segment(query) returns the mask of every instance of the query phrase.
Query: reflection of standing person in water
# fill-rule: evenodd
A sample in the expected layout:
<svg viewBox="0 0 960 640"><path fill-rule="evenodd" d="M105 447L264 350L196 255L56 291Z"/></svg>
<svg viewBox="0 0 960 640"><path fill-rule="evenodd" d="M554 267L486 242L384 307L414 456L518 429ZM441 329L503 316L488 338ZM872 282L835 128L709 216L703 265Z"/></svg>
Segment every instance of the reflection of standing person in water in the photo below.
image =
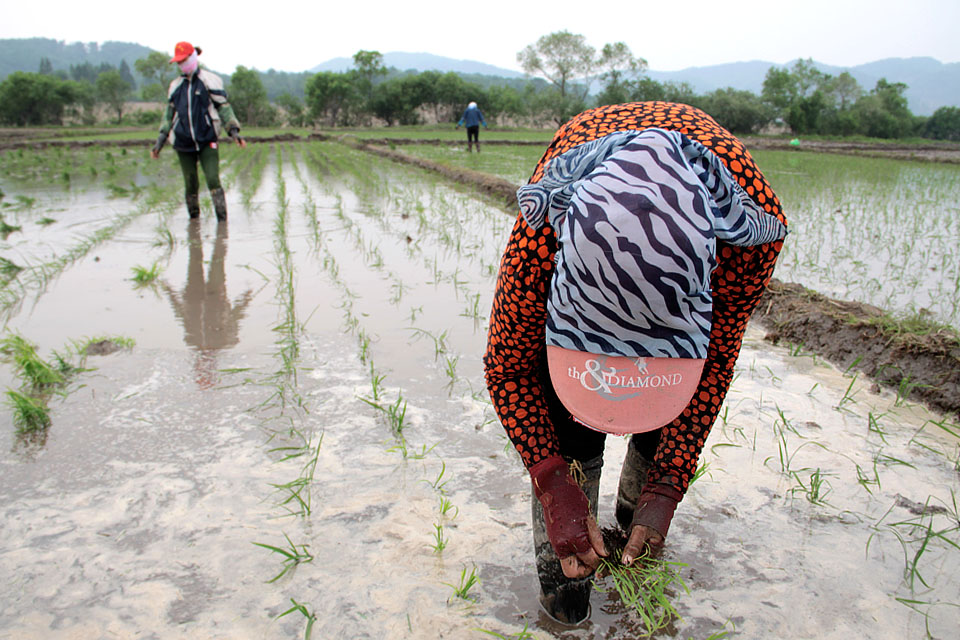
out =
<svg viewBox="0 0 960 640"><path fill-rule="evenodd" d="M227 243L227 225L218 223L213 253L206 278L203 269L203 249L199 220L191 220L189 224L189 258L186 283L181 293L177 293L165 282L164 286L174 311L184 327L184 342L197 351L195 366L197 384L202 388L209 388L215 383L216 352L235 346L239 341L239 325L252 298L252 290L247 290L232 304L227 295L224 268Z"/></svg>
<svg viewBox="0 0 960 640"><path fill-rule="evenodd" d="M526 186L517 191L520 213L502 259L492 310L484 364L493 405L532 479L533 533L542 608L555 619L575 625L589 617L590 576L608 552L595 520L606 433L632 434L620 475L615 514L628 538L620 560L625 566L663 546L673 514L693 478L699 456L730 385L746 325L770 278L787 224L777 198L742 143L703 112L689 106L661 101L598 107L574 117L558 131Z"/></svg>

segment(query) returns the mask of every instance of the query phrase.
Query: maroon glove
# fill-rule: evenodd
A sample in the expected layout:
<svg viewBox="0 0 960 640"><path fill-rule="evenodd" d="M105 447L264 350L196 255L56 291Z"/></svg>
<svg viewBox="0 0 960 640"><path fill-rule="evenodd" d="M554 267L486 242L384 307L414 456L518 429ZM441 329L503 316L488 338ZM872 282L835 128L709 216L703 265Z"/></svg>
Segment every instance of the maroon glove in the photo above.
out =
<svg viewBox="0 0 960 640"><path fill-rule="evenodd" d="M529 470L532 478L534 491L543 508L545 525L549 539L559 558L563 558L588 551L592 548L588 534L587 522L591 517L589 503L584 493L570 474L568 465L561 456L553 456L533 465Z"/></svg>
<svg viewBox="0 0 960 640"><path fill-rule="evenodd" d="M632 520L629 540L623 551L622 560L625 565L630 565L636 557L643 555L647 552L656 553L662 546L675 510L683 495L678 489L671 485L659 483L648 483L643 488ZM649 530L643 536L636 527L646 527L657 535L650 535Z"/></svg>

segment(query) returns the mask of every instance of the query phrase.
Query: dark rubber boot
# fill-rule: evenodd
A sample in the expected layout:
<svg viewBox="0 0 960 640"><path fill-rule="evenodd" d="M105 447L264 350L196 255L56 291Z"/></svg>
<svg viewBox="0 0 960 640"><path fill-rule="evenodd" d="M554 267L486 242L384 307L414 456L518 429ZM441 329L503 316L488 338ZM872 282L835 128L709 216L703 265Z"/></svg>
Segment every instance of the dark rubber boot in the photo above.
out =
<svg viewBox="0 0 960 640"><path fill-rule="evenodd" d="M196 219L200 216L199 194L186 194L185 198L189 217L191 219Z"/></svg>
<svg viewBox="0 0 960 640"><path fill-rule="evenodd" d="M227 217L227 210L224 190L221 188L211 190L210 192L216 214L217 220L221 222L226 221Z"/></svg>
<svg viewBox="0 0 960 640"><path fill-rule="evenodd" d="M534 543L538 575L541 587L539 600L545 612L556 621L569 625L576 625L587 619L590 614L589 600L592 589L592 577L577 579L567 578L563 573L559 560L547 536L542 506L539 500L534 496L532 502L532 516ZM579 463L582 473L573 470L574 477L578 480L590 504L592 514L596 520L600 478L603 460L601 455L593 459Z"/></svg>
<svg viewBox="0 0 960 640"><path fill-rule="evenodd" d="M642 488L646 484L647 478L652 462L646 458L640 453L635 445L637 441L631 438L621 471L616 502L615 513L617 521L622 529L629 533L630 527Z"/></svg>

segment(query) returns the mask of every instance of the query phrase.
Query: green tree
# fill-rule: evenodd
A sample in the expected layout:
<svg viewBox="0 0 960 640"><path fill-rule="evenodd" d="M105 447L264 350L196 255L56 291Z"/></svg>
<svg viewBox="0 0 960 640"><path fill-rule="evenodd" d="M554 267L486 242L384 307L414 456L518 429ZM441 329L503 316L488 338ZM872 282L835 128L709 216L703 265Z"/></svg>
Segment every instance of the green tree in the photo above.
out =
<svg viewBox="0 0 960 640"><path fill-rule="evenodd" d="M81 103L84 97L83 87L77 82L65 80L53 76L36 73L14 72L6 77L0 85L0 123L20 126L50 124L62 124L64 116L73 107Z"/></svg>
<svg viewBox="0 0 960 640"><path fill-rule="evenodd" d="M289 93L285 92L277 97L276 104L284 110L287 124L292 127L300 127L304 126L306 119L303 102L297 97Z"/></svg>
<svg viewBox="0 0 960 640"><path fill-rule="evenodd" d="M130 87L132 92L136 90L136 81L125 59L123 59L119 67L118 71L123 79Z"/></svg>
<svg viewBox="0 0 960 640"><path fill-rule="evenodd" d="M141 98L147 101L165 101L167 94L167 87L176 74L175 68L169 61L167 55L152 50L146 57L135 60L134 68L145 80L141 90Z"/></svg>
<svg viewBox="0 0 960 640"><path fill-rule="evenodd" d="M39 64L39 73L43 75L53 75L53 68L52 63L48 57L42 57Z"/></svg>
<svg viewBox="0 0 960 640"><path fill-rule="evenodd" d="M117 124L121 124L125 104L132 91L130 86L123 78L119 71L115 69L101 72L98 76L96 82L96 91L99 99L117 114Z"/></svg>
<svg viewBox="0 0 960 640"><path fill-rule="evenodd" d="M901 83L891 83L882 77L871 92L858 100L854 107L861 124L861 133L872 137L885 138L907 137L915 133L915 119L909 110L907 101L904 95L908 85Z"/></svg>
<svg viewBox="0 0 960 640"><path fill-rule="evenodd" d="M331 72L321 72L314 75L306 82L306 103L311 121L327 120L332 127L350 120L353 111L360 100L360 96L350 74Z"/></svg>
<svg viewBox="0 0 960 640"><path fill-rule="evenodd" d="M387 74L387 70L383 63L383 55L377 51L360 50L353 55L354 67L353 79L357 84L357 90L364 99L365 109L369 110L375 86L379 80Z"/></svg>
<svg viewBox="0 0 960 640"><path fill-rule="evenodd" d="M529 45L517 54L518 62L527 74L542 76L551 82L557 89L561 98L566 98L576 80L584 81L593 73L597 66L596 53L594 48L587 44L584 35L574 34L564 30L540 37L536 43ZM581 99L586 97L586 86L582 92Z"/></svg>
<svg viewBox="0 0 960 640"><path fill-rule="evenodd" d="M848 71L844 71L836 77L831 78L825 83L827 92L835 102L838 109L842 111L851 108L855 103L858 98L862 96L863 90L855 78Z"/></svg>
<svg viewBox="0 0 960 640"><path fill-rule="evenodd" d="M598 66L601 72L600 77L604 85L604 89L597 97L598 104L616 104L628 101L633 88L635 79L647 69L647 63L643 58L635 57L627 45L623 41L604 45L598 60Z"/></svg>
<svg viewBox="0 0 960 640"><path fill-rule="evenodd" d="M937 109L930 118L926 121L924 129L924 136L929 138L943 140L960 141L960 107L950 106L945 106Z"/></svg>
<svg viewBox="0 0 960 640"><path fill-rule="evenodd" d="M269 103L265 89L256 70L248 69L239 65L231 76L229 89L230 101L240 122L251 127L272 125L275 121L276 116L275 111Z"/></svg>
<svg viewBox="0 0 960 640"><path fill-rule="evenodd" d="M734 133L756 133L773 120L773 109L762 101L760 97L749 91L726 88L717 90L706 96L704 108L722 126Z"/></svg>

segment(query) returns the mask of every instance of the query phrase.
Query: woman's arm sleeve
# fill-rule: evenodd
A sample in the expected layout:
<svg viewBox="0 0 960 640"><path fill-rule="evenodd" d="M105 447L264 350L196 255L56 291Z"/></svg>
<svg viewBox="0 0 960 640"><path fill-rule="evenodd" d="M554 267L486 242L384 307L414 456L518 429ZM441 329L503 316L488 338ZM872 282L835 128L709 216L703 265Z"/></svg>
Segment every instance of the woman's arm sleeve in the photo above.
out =
<svg viewBox="0 0 960 640"><path fill-rule="evenodd" d="M541 385L549 382L540 380L539 365L545 345L544 338L547 296L552 272L555 240L548 225L535 231L519 215L502 258L493 301L484 362L487 385L496 413L527 468L548 457L559 454L558 444L549 416Z"/></svg>

